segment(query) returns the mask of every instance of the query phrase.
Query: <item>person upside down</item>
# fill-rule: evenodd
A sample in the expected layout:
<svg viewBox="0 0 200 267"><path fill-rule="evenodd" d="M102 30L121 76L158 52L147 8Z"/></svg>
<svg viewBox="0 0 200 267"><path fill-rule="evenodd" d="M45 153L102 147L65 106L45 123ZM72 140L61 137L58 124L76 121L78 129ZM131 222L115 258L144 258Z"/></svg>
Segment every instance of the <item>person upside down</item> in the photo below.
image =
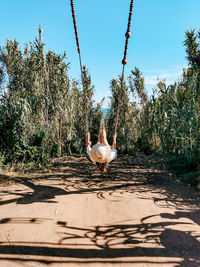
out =
<svg viewBox="0 0 200 267"><path fill-rule="evenodd" d="M91 147L90 135L89 131L86 135L86 141L87 155L86 153L87 158L95 164L96 164L97 170L102 174L106 172L106 169L109 163L115 159L117 158L116 141L116 133L113 137L113 143L111 147L110 146L107 140L106 130L105 129L104 125L102 125L100 129L98 137L98 143Z"/></svg>

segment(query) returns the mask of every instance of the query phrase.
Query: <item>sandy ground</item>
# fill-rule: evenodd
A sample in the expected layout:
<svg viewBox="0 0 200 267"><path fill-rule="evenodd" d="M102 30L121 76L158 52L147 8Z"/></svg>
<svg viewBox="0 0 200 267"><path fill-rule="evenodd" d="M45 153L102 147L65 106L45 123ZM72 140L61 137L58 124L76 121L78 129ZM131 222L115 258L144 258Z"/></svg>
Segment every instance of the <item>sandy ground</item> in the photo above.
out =
<svg viewBox="0 0 200 267"><path fill-rule="evenodd" d="M200 266L200 194L189 187L180 183L176 178L166 171L158 159L143 157L119 156L116 161L112 163L107 173L102 176L96 172L94 166L83 157L65 157L58 159L54 166L45 171L22 177L15 178L15 182L0 185L0 267L35 266L127 266L185 266L189 267Z"/></svg>

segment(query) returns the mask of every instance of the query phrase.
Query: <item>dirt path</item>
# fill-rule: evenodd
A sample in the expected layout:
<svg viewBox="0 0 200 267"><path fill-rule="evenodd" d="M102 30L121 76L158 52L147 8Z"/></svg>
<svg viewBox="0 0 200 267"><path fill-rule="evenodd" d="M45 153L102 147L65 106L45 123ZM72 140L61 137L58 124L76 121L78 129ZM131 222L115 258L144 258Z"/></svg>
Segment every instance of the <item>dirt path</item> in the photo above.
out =
<svg viewBox="0 0 200 267"><path fill-rule="evenodd" d="M58 160L56 164L46 172L35 174L28 177L16 178L14 183L0 187L0 266L4 267L33 266L127 266L200 266L200 194L179 182L168 173L162 169L162 165L157 160L145 157L128 157L124 156L118 158L111 166L107 174L103 176L99 175L91 164L85 158L67 157Z"/></svg>

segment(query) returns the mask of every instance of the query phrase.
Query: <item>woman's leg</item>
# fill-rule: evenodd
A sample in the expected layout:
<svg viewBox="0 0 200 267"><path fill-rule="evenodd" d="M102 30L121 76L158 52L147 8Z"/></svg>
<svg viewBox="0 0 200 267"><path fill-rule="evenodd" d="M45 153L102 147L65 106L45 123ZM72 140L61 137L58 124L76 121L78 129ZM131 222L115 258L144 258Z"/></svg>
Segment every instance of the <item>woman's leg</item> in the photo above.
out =
<svg viewBox="0 0 200 267"><path fill-rule="evenodd" d="M102 125L100 129L99 135L98 138L98 143L100 143L104 144L109 145L107 139L106 131L104 125Z"/></svg>

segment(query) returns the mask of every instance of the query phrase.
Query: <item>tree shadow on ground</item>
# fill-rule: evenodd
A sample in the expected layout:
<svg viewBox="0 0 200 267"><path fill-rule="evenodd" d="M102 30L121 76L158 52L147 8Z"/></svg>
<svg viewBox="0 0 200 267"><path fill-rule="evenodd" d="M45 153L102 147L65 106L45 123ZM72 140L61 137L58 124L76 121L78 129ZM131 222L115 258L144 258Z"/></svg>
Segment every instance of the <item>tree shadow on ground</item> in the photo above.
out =
<svg viewBox="0 0 200 267"><path fill-rule="evenodd" d="M21 262L32 261L49 264L52 263L67 263L71 262L76 263L121 263L143 263L162 264L162 266L169 263L173 263L175 267L182 266L200 266L200 243L197 238L200 236L193 237L192 233L169 229L179 224L188 224L177 221L170 222L168 221L152 223L145 223L143 218L139 224L118 224L88 227L78 227L70 226L66 221L59 221L55 222L57 226L58 243L44 242L28 242L12 241L0 243L0 260L21 261ZM9 223L22 224L26 223L35 224L42 224L46 219L34 218L21 218L21 220L14 218L4 218L0 223L3 224ZM142 261L137 261L136 257L140 257ZM48 255L52 259L47 259Z"/></svg>
<svg viewBox="0 0 200 267"><path fill-rule="evenodd" d="M55 203L55 196L74 194L96 194L98 198L112 201L116 201L115 194L117 194L119 200L136 193L140 199L145 199L148 191L148 198L150 198L158 205L165 207L174 206L179 210L184 209L188 205L193 205L194 209L198 208L200 201L200 195L189 187L182 184L172 177L164 169L160 167L160 163L155 160L152 163L147 157L119 156L116 161L111 164L106 175L101 175L96 171L94 166L84 158L67 157L63 159L51 168L50 173L40 174L23 178L24 177L15 178L15 182L24 186L24 190L20 192L16 190L12 191L5 189L0 196L12 195L17 197L9 200L0 200L0 205L12 203L23 204L28 204L36 202L51 202Z"/></svg>
<svg viewBox="0 0 200 267"><path fill-rule="evenodd" d="M119 156L117 160L111 164L106 174L102 176L95 171L94 166L85 160L85 158L66 158L50 169L51 173L41 174L30 176L26 178L19 177L14 180L24 188L11 190L6 189L1 192L0 197L14 196L14 198L4 200L0 200L0 205L12 203L23 205L39 202L56 203L55 197L59 196L77 194L95 194L99 199L113 201L121 201L128 196L136 194L138 198L144 199L148 198L154 201L156 205L167 207L174 206L176 210L175 214L166 213L162 213L158 215L152 215L142 219L140 224L124 224L96 226L87 228L70 226L67 222L61 221L56 222L58 229L57 234L60 240L56 243L51 243L47 241L41 242L8 242L8 240L0 243L0 252L1 260L7 260L11 255L13 261L21 259L23 262L31 260L27 257L32 256L31 261L49 264L52 263L67 263L71 262L76 263L98 262L109 263L140 263L133 258L140 257L167 257L171 260L163 260L162 263L158 261L144 260L140 262L152 264L163 264L172 263L176 266L200 266L200 245L197 236L190 232L184 232L172 229L170 228L180 224L187 224L179 220L185 218L199 225L199 204L200 196L190 188L178 182L172 177L154 161L154 164L145 157L134 158L134 157ZM1 218L0 224L12 223L15 224L39 224L43 223L45 219L37 218ZM157 216L159 218L157 223L145 223L145 221ZM181 263L176 260L177 256L183 259ZM53 259L46 259L47 255L55 258ZM36 259L36 256L41 256L43 259ZM57 261L55 257L61 258Z"/></svg>

